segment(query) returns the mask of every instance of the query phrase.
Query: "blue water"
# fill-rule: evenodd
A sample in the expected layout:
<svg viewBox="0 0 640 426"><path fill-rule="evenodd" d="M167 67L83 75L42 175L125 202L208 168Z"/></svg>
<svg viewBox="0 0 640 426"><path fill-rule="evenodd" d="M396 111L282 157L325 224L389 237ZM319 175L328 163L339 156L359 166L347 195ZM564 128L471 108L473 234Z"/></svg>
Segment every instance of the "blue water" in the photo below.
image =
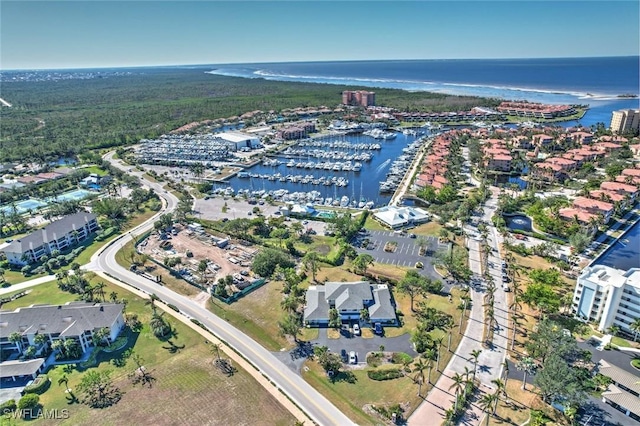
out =
<svg viewBox="0 0 640 426"><path fill-rule="evenodd" d="M613 110L639 107L639 99L618 99L618 94L640 94L639 81L640 70L639 57L630 57L479 60L432 60L276 63L221 65L211 66L211 73L223 75L284 81L299 81L360 86L375 88L394 88L412 91L426 91L459 95L471 95L557 104L566 103L589 104L591 108L579 123L573 122L566 125L581 124L586 127L601 122L608 124Z"/></svg>
<svg viewBox="0 0 640 426"><path fill-rule="evenodd" d="M339 199L343 196L358 200L364 198L368 201L373 201L376 206L386 205L393 194L379 194L379 182L386 180L386 175L391 166L392 161L402 154L402 149L416 140L416 136L399 133L395 139L385 141L362 135L346 135L335 138L352 144L361 143L377 143L381 144L381 149L374 151L365 151L373 154L372 160L367 162L361 160L362 166L361 172L297 168L285 166L288 159L283 156L277 157L285 163L277 167L258 164L246 170L247 172L262 175L270 175L278 173L284 176L289 174L296 175L313 175L318 178L322 176L329 177L343 177L349 180L348 186L342 187L317 185L289 182L281 182L258 178L245 178L233 177L228 181L230 186L236 191L240 189L247 189L256 191L263 190L267 191L285 188L292 192L309 192L314 190L320 192L322 198L328 198ZM296 158L296 161L310 161L319 162L328 160L309 158Z"/></svg>
<svg viewBox="0 0 640 426"><path fill-rule="evenodd" d="M639 221L594 262L594 265L600 264L618 269L625 270L632 268L640 268L640 221Z"/></svg>

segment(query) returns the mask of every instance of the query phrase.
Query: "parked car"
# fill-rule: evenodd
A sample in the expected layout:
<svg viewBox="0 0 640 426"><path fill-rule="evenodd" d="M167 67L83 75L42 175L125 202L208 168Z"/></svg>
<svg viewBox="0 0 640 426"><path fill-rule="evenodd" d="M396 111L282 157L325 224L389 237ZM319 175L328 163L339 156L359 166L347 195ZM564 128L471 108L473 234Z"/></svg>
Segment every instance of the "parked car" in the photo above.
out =
<svg viewBox="0 0 640 426"><path fill-rule="evenodd" d="M356 352L354 351L350 351L349 354L349 363L352 364L357 364L357 359Z"/></svg>
<svg viewBox="0 0 640 426"><path fill-rule="evenodd" d="M374 326L374 333L378 335L382 335L383 333L383 329L381 323L375 323Z"/></svg>
<svg viewBox="0 0 640 426"><path fill-rule="evenodd" d="M345 349L341 349L340 354L342 361L346 363L347 361L348 363L348 355L346 350Z"/></svg>
<svg viewBox="0 0 640 426"><path fill-rule="evenodd" d="M353 331L354 335L360 336L359 335L361 334L361 330L359 324L358 325L357 323L353 325Z"/></svg>
<svg viewBox="0 0 640 426"><path fill-rule="evenodd" d="M420 269L424 267L424 266L423 262L419 262L421 261L417 262L416 261L415 267Z"/></svg>
<svg viewBox="0 0 640 426"><path fill-rule="evenodd" d="M509 282L509 280L508 276L504 275L502 278L502 281L506 283L507 282Z"/></svg>
<svg viewBox="0 0 640 426"><path fill-rule="evenodd" d="M409 236L409 238L413 238L412 239L416 238L416 234L410 233Z"/></svg>
<svg viewBox="0 0 640 426"><path fill-rule="evenodd" d="M503 285L503 287L502 285L503 291L508 292L510 291L510 289L507 285Z"/></svg>

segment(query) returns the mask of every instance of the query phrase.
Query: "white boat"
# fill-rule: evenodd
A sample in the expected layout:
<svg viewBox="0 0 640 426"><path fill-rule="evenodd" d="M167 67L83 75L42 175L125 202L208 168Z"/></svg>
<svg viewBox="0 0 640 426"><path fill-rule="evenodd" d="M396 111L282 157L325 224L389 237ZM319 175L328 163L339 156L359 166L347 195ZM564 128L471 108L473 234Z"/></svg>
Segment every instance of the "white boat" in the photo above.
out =
<svg viewBox="0 0 640 426"><path fill-rule="evenodd" d="M340 202L340 207L347 207L349 204L349 197L345 196L342 196Z"/></svg>

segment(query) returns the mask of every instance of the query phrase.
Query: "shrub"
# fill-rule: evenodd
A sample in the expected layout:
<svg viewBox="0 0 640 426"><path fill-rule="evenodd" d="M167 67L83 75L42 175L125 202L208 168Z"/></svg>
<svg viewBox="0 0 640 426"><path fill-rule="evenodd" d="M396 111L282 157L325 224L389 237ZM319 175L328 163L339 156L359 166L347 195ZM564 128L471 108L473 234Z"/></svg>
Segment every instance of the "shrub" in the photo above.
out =
<svg viewBox="0 0 640 426"><path fill-rule="evenodd" d="M45 392L49 387L50 381L47 375L38 375L32 384L25 387L23 391L26 394L32 393L35 394L41 394Z"/></svg>
<svg viewBox="0 0 640 426"><path fill-rule="evenodd" d="M22 410L26 410L36 408L39 403L39 396L35 394L31 393L24 395L19 401L17 405L18 409Z"/></svg>
<svg viewBox="0 0 640 426"><path fill-rule="evenodd" d="M177 312L179 312L179 308L172 304L167 304L168 307L173 310Z"/></svg>
<svg viewBox="0 0 640 426"><path fill-rule="evenodd" d="M389 369L385 370L371 370L367 372L368 377L373 380L380 381L396 379L401 377L404 375L397 369Z"/></svg>
<svg viewBox="0 0 640 426"><path fill-rule="evenodd" d="M3 415L8 414L15 411L17 407L16 401L12 399L5 402L0 405L0 415Z"/></svg>

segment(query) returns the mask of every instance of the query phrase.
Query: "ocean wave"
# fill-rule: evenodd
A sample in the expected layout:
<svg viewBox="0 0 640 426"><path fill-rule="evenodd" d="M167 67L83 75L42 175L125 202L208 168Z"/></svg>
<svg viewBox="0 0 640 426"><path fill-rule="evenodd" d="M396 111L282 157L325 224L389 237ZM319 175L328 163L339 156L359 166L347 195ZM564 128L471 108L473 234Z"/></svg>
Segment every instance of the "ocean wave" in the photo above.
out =
<svg viewBox="0 0 640 426"><path fill-rule="evenodd" d="M287 74L279 73L263 69L246 69L218 69L207 72L213 74L249 78L261 78L284 81L298 81L334 84L356 84L370 87L391 88L399 88L410 92L426 91L454 95L483 96L495 97L505 99L526 99L532 101L540 101L552 103L573 103L579 100L598 101L611 101L620 99L618 95L605 93L593 93L571 90L564 90L483 84L467 83L454 83L423 80L414 80L383 78L353 77L347 77Z"/></svg>

